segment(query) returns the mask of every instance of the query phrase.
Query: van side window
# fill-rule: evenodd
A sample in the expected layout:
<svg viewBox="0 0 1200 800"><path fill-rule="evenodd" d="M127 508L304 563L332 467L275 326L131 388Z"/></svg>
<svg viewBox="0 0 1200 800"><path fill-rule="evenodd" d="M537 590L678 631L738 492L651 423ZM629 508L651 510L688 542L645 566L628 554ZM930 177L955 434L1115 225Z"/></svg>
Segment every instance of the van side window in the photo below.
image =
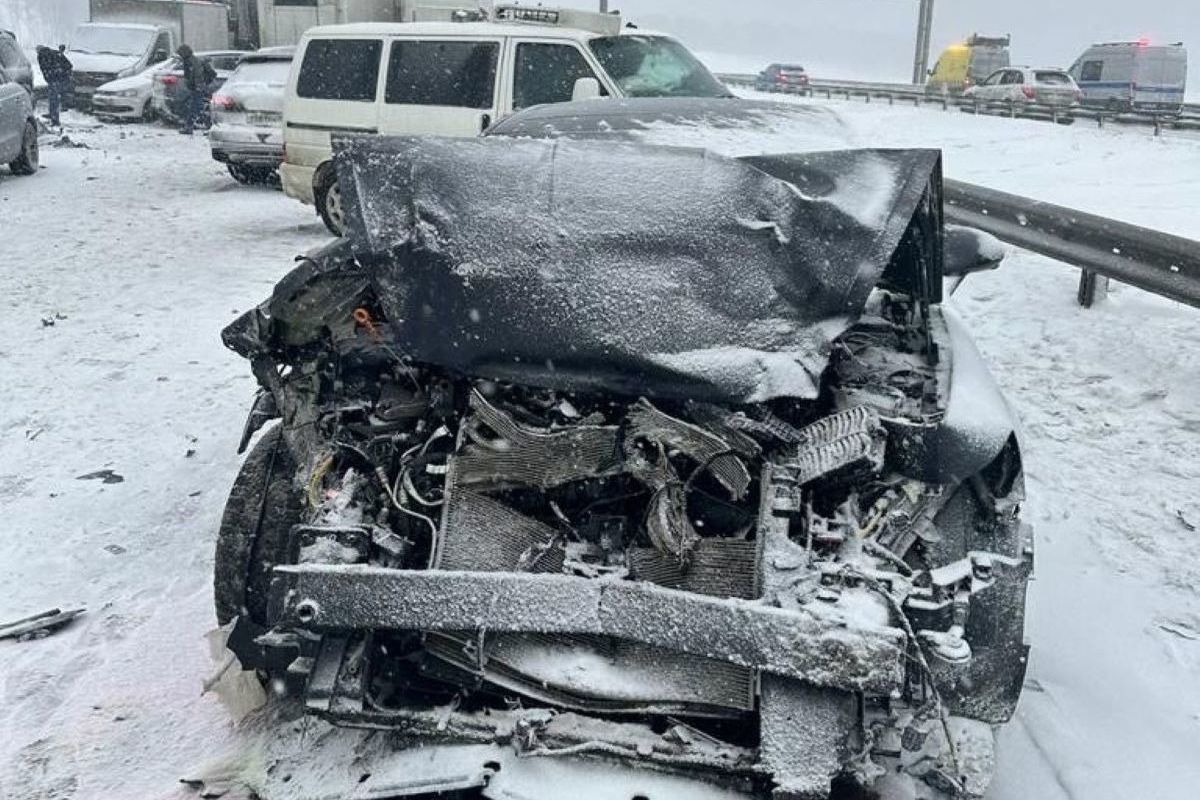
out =
<svg viewBox="0 0 1200 800"><path fill-rule="evenodd" d="M1102 79L1103 65L1104 61L1099 60L1085 61L1082 66L1080 80L1086 82L1099 81Z"/></svg>
<svg viewBox="0 0 1200 800"><path fill-rule="evenodd" d="M381 40L323 39L312 39L306 48L297 84L297 95L302 98L353 101L375 101L377 80L382 47Z"/></svg>
<svg viewBox="0 0 1200 800"><path fill-rule="evenodd" d="M412 41L398 40L393 42L389 61L385 100L388 104L402 104L490 109L493 105L499 48L496 42L444 41Z"/></svg>
<svg viewBox="0 0 1200 800"><path fill-rule="evenodd" d="M158 34L149 62L153 64L159 63L169 58L171 54L170 41L170 35L165 32Z"/></svg>
<svg viewBox="0 0 1200 800"><path fill-rule="evenodd" d="M539 43L520 43L517 48L515 65L514 108L519 109L541 104L571 101L576 79L597 77L579 50L570 45ZM601 93L607 95L602 84Z"/></svg>

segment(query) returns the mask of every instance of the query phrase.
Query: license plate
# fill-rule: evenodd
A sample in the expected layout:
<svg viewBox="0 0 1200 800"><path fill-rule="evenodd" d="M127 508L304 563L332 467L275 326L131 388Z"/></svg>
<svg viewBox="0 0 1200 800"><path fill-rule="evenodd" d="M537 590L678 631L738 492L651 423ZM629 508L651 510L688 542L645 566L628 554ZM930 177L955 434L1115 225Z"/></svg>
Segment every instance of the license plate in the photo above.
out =
<svg viewBox="0 0 1200 800"><path fill-rule="evenodd" d="M281 125L281 115L273 112L247 112L247 122L252 125L268 127L275 127Z"/></svg>

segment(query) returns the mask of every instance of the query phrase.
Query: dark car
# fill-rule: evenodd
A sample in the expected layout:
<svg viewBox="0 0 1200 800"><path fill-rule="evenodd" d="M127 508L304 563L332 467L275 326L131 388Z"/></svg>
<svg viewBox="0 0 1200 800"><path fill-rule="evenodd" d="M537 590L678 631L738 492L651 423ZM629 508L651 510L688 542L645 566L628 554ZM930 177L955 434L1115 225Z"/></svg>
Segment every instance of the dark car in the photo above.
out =
<svg viewBox="0 0 1200 800"><path fill-rule="evenodd" d="M802 65L774 63L770 65L757 76L755 84L756 88L761 91L788 92L795 92L807 90L809 86L809 76Z"/></svg>
<svg viewBox="0 0 1200 800"><path fill-rule="evenodd" d="M10 80L14 81L23 87L31 96L34 91L33 69L31 63L21 49L14 33L0 28L0 68L4 69Z"/></svg>
<svg viewBox="0 0 1200 800"><path fill-rule="evenodd" d="M152 92L152 103L156 113L160 118L170 121L181 120L185 112L186 95L182 65L177 56L174 56L170 67L156 74L153 79ZM207 51L194 54L200 61L211 65L217 76L208 88L210 94L218 90L233 73L246 51ZM208 111L206 107L202 120L206 125L208 121Z"/></svg>
<svg viewBox="0 0 1200 800"><path fill-rule="evenodd" d="M993 726L1012 715L1024 676L1023 609L1033 549L1018 513L1024 487L1015 420L960 321L941 303L943 278L997 265L985 236L943 226L939 151L838 149L837 120L819 109L729 100L594 100L533 108L504 120L479 139L335 136L334 162L345 193L346 237L304 258L266 301L223 331L226 345L248 359L262 387L242 440L279 418L255 443L231 492L219 534L215 567L216 610L241 665L304 697L306 710L336 724L395 732L385 771L358 760L329 794L557 798L571 785L590 797L817 798L865 787L910 798L981 798L991 774ZM681 144L764 145L786 127L785 145L807 142L811 150L734 158ZM287 777L262 772L254 787L265 794Z"/></svg>

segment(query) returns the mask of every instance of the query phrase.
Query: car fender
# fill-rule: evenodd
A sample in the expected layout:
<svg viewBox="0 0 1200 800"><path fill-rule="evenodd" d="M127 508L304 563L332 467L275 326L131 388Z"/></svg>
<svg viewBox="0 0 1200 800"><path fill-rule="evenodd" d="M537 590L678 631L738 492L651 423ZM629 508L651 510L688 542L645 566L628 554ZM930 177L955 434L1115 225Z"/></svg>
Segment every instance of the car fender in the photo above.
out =
<svg viewBox="0 0 1200 800"><path fill-rule="evenodd" d="M1022 436L1018 419L999 387L974 343L966 326L952 310L942 307L942 314L945 324L945 337L949 346L950 366L945 414L938 426L925 434L922 464L923 480L950 485L959 484L975 475L995 459L1010 440L1015 437L1019 449Z"/></svg>

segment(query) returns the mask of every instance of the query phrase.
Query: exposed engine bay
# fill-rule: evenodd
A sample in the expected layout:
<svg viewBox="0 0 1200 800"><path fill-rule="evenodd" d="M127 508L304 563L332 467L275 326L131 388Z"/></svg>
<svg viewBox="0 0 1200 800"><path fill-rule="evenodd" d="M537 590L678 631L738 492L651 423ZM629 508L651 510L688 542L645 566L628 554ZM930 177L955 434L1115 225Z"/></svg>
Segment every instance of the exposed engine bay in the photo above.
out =
<svg viewBox="0 0 1200 800"><path fill-rule="evenodd" d="M390 729L403 745L494 745L517 757L596 761L683 779L744 797L817 798L850 788L915 797L981 797L991 774L992 730L1012 715L1024 676L1023 611L1033 540L1017 516L1022 496L1020 455L1007 409L958 323L941 310L942 237L937 159L884 159L904 173L884 219L850 213L836 248L856 257L852 285L838 286L839 269L795 292L776 280L772 315L791 319L803 345L785 346L781 327L644 358L636 335L597 335L561 316L529 281L488 298L471 296L497 278L487 248L455 233L474 219L451 202L465 186L498 182L480 163L438 179L439 203L424 195L419 176L461 147L376 141L347 144L338 155L359 234L305 258L268 302L225 330L226 344L248 358L262 387L242 445L271 418L282 421L258 439L228 506L216 565L218 617L238 620L229 643L245 668L259 670L303 698L308 710L338 724ZM814 161L754 165L716 159L723 197L749 191L759 204L755 221L720 234L751 237L736 259L800 273L806 254L794 246L815 203L765 215L766 197L796 198L797 168L841 175L824 153ZM595 169L594 145L532 145L529 154L550 169ZM601 262L615 249L645 253L645 241L601 222L604 248L565 231L561 239ZM428 287L457 280L452 309L498 321L467 343ZM545 275L565 254L488 241L521 268ZM395 796L432 796L434 791L486 791L494 765L465 782L416 780ZM675 281L644 313L682 316L671 298L693 299ZM682 212L659 240L679 242L690 229ZM399 188L368 184L399 173L410 177ZM855 218L869 235L866 249L848 228ZM575 260L571 281L587 276L586 262ZM638 148L637 158L659 158L661 148ZM405 163L380 169L380 152ZM862 167L872 151L840 162ZM386 236L372 213L396 226Z"/></svg>

